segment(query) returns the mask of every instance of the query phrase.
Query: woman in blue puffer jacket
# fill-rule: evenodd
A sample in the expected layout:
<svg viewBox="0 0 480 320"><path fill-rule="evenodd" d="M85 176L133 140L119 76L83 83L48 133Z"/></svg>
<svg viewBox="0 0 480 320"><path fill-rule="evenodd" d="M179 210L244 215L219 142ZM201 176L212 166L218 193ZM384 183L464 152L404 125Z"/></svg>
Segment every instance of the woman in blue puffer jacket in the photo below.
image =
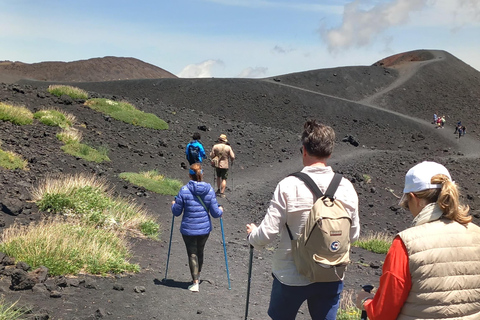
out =
<svg viewBox="0 0 480 320"><path fill-rule="evenodd" d="M180 230L186 246L189 262L190 271L192 276L193 282L188 288L192 292L199 292L199 277L203 264L204 250L205 244L212 229L210 215L215 218L221 217L223 212L223 207L218 204L215 193L211 185L203 181L203 171L199 162L190 166L189 175L191 180L186 185L182 187L172 204L172 212L174 216L179 216L183 214Z"/></svg>

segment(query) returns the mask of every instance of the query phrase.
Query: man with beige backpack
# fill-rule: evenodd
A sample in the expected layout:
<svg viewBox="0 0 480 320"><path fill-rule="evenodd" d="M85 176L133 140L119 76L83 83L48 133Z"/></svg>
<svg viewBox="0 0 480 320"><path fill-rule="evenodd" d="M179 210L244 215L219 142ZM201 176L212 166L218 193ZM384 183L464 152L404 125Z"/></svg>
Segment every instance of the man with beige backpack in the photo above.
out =
<svg viewBox="0 0 480 320"><path fill-rule="evenodd" d="M228 177L229 162L233 162L235 158L235 155L231 147L228 142L226 134L221 134L218 139L218 141L212 148L210 155L212 165L215 169L215 173L217 180L217 189L216 194L223 198L225 197L226 181Z"/></svg>
<svg viewBox="0 0 480 320"><path fill-rule="evenodd" d="M333 129L314 120L310 120L305 123L301 139L302 143L301 151L304 168L298 173L288 176L278 183L264 219L258 227L254 223L247 224L248 241L255 249L264 247L275 239L278 234L281 239L274 254L272 270L273 281L268 314L273 320L294 320L303 301L307 301L310 315L312 320L335 320L339 305L346 265L349 259L350 242L357 240L360 232L358 209L358 196L351 182L333 171L326 163L333 151L335 136Z"/></svg>

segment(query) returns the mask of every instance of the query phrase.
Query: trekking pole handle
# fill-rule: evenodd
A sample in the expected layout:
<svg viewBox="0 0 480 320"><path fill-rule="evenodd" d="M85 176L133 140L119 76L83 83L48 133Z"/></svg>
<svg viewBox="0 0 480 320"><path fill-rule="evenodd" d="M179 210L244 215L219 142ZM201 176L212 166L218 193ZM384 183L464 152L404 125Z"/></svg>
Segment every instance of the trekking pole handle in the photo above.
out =
<svg viewBox="0 0 480 320"><path fill-rule="evenodd" d="M372 285L363 285L362 288L364 291L370 293L372 289L373 291L374 286ZM362 310L361 315L361 320L366 320L368 319L366 310Z"/></svg>

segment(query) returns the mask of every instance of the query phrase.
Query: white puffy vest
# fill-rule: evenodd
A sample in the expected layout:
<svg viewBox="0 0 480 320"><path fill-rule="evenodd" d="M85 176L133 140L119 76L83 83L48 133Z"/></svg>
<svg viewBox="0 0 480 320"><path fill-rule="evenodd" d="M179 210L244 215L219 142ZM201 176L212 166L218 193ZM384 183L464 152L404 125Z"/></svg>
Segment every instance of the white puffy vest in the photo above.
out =
<svg viewBox="0 0 480 320"><path fill-rule="evenodd" d="M470 223L465 225L446 219L442 219L413 227L398 233L405 244L409 258L409 266L412 279L412 288L402 309L397 319L403 320L424 319L456 319L469 320L480 319L480 227Z"/></svg>

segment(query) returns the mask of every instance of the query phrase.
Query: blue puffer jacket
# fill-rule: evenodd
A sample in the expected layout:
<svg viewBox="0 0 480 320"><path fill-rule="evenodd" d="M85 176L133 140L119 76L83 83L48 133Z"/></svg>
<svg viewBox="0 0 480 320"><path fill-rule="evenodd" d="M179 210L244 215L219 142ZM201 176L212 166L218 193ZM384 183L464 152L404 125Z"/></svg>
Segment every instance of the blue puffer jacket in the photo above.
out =
<svg viewBox="0 0 480 320"><path fill-rule="evenodd" d="M203 235L210 233L212 229L210 215L215 218L221 217L222 212L219 208L214 191L210 184L203 182L199 182L190 180L188 184L182 187L175 199L175 203L173 204L171 209L174 216L179 216L183 213L182 221L180 228L180 232L184 235L192 236ZM209 210L210 216L202 204L197 197L197 194L202 199L205 205Z"/></svg>

